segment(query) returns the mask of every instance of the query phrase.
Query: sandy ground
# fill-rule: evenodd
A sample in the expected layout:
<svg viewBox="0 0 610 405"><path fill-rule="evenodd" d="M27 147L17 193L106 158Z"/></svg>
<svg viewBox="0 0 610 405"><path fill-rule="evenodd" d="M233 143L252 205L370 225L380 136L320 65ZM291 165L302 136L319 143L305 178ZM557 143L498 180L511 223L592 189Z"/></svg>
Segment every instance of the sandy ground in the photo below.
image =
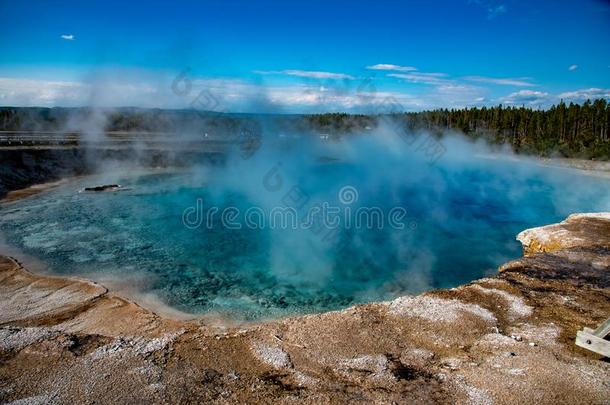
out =
<svg viewBox="0 0 610 405"><path fill-rule="evenodd" d="M66 179L38 184L33 185L24 189L16 190L8 192L6 196L0 201L0 203L9 203L14 201L32 196L52 189L63 185L69 182L75 178Z"/></svg>
<svg viewBox="0 0 610 405"><path fill-rule="evenodd" d="M451 290L439 290L416 296L352 307L341 311L297 317L242 327L214 327L201 320L187 321L164 318L89 281L34 275L10 258L0 258L0 402L45 403L175 402L252 403L469 403L473 404L510 403L608 403L610 399L610 362L573 344L576 331L585 326L594 327L610 315L610 213L572 216L561 224L529 230L519 235L527 256L502 266L498 274Z"/></svg>

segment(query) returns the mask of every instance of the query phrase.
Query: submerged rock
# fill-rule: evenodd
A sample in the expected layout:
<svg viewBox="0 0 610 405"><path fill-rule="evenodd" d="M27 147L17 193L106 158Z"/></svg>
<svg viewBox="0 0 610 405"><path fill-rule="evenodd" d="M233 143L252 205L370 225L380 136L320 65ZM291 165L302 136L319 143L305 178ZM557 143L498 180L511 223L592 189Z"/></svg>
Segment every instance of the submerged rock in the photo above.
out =
<svg viewBox="0 0 610 405"><path fill-rule="evenodd" d="M110 184L108 185L102 185L90 187L85 187L82 191L89 192L105 192L116 191L122 188L122 186L117 184Z"/></svg>

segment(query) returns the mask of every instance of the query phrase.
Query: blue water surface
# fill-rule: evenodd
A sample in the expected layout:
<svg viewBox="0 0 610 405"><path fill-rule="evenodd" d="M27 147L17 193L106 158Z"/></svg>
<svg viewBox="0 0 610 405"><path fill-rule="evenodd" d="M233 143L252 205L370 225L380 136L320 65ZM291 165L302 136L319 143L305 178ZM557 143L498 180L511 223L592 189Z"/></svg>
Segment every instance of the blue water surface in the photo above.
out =
<svg viewBox="0 0 610 405"><path fill-rule="evenodd" d="M370 146L335 152L333 159L321 158L321 151L269 153L248 160L240 158L221 166L197 166L179 171L151 171L113 172L72 181L56 189L3 206L0 212L0 229L8 243L47 263L53 273L138 281L137 287L172 307L192 314L219 313L231 318L249 320L337 309L356 303L388 299L398 295L455 286L495 272L498 265L521 255L521 247L514 237L520 230L559 221L574 212L610 210L609 180L570 170L544 167L522 161L448 156L432 164L411 152L396 154ZM217 217L196 227L183 224L184 211L201 200L204 213L213 208L237 207L242 213L253 205L268 210L276 206L291 206L295 192L308 201L294 209L303 215L308 206L324 201L342 208L377 207L386 213L394 207L405 208L404 228L387 226L357 229L343 225L333 233L320 234L311 229L226 228ZM111 193L79 193L83 187L110 181L121 183L125 190ZM339 191L347 186L359 193L356 201L346 205L339 197Z"/></svg>

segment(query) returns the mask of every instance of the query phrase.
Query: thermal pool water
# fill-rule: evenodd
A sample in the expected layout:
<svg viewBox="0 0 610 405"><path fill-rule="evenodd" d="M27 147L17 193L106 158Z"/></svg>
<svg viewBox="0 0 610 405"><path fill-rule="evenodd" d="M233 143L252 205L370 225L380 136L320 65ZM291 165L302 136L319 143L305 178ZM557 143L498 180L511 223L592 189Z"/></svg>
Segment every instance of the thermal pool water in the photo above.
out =
<svg viewBox="0 0 610 405"><path fill-rule="evenodd" d="M610 180L571 170L543 167L534 163L510 158L482 158L467 143L455 142L436 162L407 146L367 140L340 144L270 148L250 157L237 154L221 165L192 167L179 171L115 171L71 181L53 190L0 207L0 229L7 243L48 264L51 273L121 281L173 308L192 314L219 314L239 321L340 309L355 303L382 300L435 288L453 287L496 272L497 266L522 254L515 235L523 229L560 221L571 213L610 210ZM340 226L331 229L299 226L271 226L271 209L291 207L301 221L313 206L322 204L340 209ZM383 223L376 222L355 224L356 211L364 206L384 215ZM79 192L83 187L117 182L123 186L121 191L102 193ZM388 222L391 210L401 208L400 224ZM235 214L229 225L223 220L221 213L229 206ZM244 214L253 206L260 215L246 218Z"/></svg>

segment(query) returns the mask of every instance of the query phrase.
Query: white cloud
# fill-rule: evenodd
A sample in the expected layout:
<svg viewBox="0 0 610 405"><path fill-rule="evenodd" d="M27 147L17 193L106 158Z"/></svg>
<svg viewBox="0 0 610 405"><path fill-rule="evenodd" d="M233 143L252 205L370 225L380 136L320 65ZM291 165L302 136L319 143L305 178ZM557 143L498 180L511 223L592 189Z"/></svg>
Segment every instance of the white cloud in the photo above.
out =
<svg viewBox="0 0 610 405"><path fill-rule="evenodd" d="M556 94L550 94L546 92L527 90L523 90L513 93L499 99L497 101L505 104L534 106L541 107L547 107L560 101L568 102L582 103L587 100L602 99L610 100L610 89L594 88L582 89Z"/></svg>
<svg viewBox="0 0 610 405"><path fill-rule="evenodd" d="M342 73L338 73L319 71L290 70L284 70L283 73L287 75L310 78L321 79L349 79L351 80L355 78L350 75Z"/></svg>
<svg viewBox="0 0 610 405"><path fill-rule="evenodd" d="M431 92L426 95L426 100L433 105L433 108L458 108L478 105L482 105L487 93L487 89L467 84L450 83L436 86Z"/></svg>
<svg viewBox="0 0 610 405"><path fill-rule="evenodd" d="M413 110L427 107L424 101L409 94L397 92L369 91L359 91L355 89L329 85L322 86L318 85L297 84L293 85L260 85L237 80L202 79L193 81L193 93L197 93L201 89L212 92L219 100L223 111L260 111L260 103L264 102L267 112L317 112L340 111L365 112L386 112L390 109Z"/></svg>
<svg viewBox="0 0 610 405"><path fill-rule="evenodd" d="M0 78L0 104L6 105L27 106L51 106L56 105L57 101L61 100L62 105L79 105L84 101L80 96L83 92L85 87L82 83L66 81L46 81L27 79Z"/></svg>
<svg viewBox="0 0 610 405"><path fill-rule="evenodd" d="M263 74L276 74L307 78L320 79L330 79L343 80L341 79L352 80L356 78L347 74L322 71L312 71L302 70L286 69L288 70L272 71L262 71L258 70L254 73Z"/></svg>
<svg viewBox="0 0 610 405"><path fill-rule="evenodd" d="M575 64L571 64L573 65L570 65L568 69L569 71L573 71L577 70L579 66Z"/></svg>
<svg viewBox="0 0 610 405"><path fill-rule="evenodd" d="M504 104L519 105L540 106L548 104L552 99L549 93L545 92L530 90L520 90L520 91L512 93L507 96L501 98L499 101Z"/></svg>
<svg viewBox="0 0 610 405"><path fill-rule="evenodd" d="M537 86L529 82L530 78L498 78L479 76L467 76L462 79L469 81L484 83L495 84L499 85L526 86Z"/></svg>
<svg viewBox="0 0 610 405"><path fill-rule="evenodd" d="M442 73L434 73L416 72L411 73L393 73L387 74L388 77L392 77L402 79L412 83L420 83L432 85L448 84L453 82L450 80L445 78L446 74Z"/></svg>
<svg viewBox="0 0 610 405"><path fill-rule="evenodd" d="M422 80L442 80L432 84L426 91L414 93L394 91L359 90L359 86L348 86L335 83L315 84L302 83L281 85L255 83L237 79L217 78L192 78L190 93L183 95L173 93L171 84L175 77L146 76L141 72L121 72L112 73L91 82L42 80L0 77L0 105L25 106L94 106L107 107L134 106L148 108L189 108L233 112L325 112L329 111L368 112L408 111L439 108L455 108L503 103L508 105L546 107L561 100L581 102L587 99L603 98L610 99L610 89L594 88L582 89L556 94L526 89L498 98L490 98L486 88L444 79L442 74L424 74Z"/></svg>
<svg viewBox="0 0 610 405"><path fill-rule="evenodd" d="M582 89L568 92L564 92L558 95L558 98L571 101L578 102L583 102L589 99L591 100L601 98L610 99L610 89L594 88L589 88L587 89Z"/></svg>
<svg viewBox="0 0 610 405"><path fill-rule="evenodd" d="M371 111L371 107L390 97L398 99L405 108L421 108L419 101L405 94L388 92L359 92L353 89L345 89L339 86L326 86L301 84L287 85L263 85L235 79L211 79L205 78L191 79L190 91L184 95L174 94L171 86L173 78L150 78L149 82L137 82L125 75L125 81L110 80L96 80L93 84L74 81L55 81L0 77L0 105L49 107L56 106L89 106L110 107L133 106L148 108L193 108L201 110L236 112L310 112L364 110ZM164 83L156 86L152 83Z"/></svg>
<svg viewBox="0 0 610 405"><path fill-rule="evenodd" d="M29 106L41 106L45 107L60 106L70 107L75 106L153 106L153 99L157 91L152 85L145 83L122 83L101 79L93 83L86 83L74 81L61 81L15 78L0 78L0 105Z"/></svg>
<svg viewBox="0 0 610 405"><path fill-rule="evenodd" d="M70 41L74 40L75 38L73 34L62 34L61 37L62 39Z"/></svg>
<svg viewBox="0 0 610 405"><path fill-rule="evenodd" d="M272 102L278 105L298 107L305 107L305 110L316 111L352 111L375 112L387 112L391 109L396 110L398 105L401 110L420 107L422 103L418 99L407 94L392 92L362 92L358 93L346 92L339 90L333 90L309 87L298 89L297 88L273 88L269 89L267 95Z"/></svg>
<svg viewBox="0 0 610 405"><path fill-rule="evenodd" d="M414 67L410 66L403 66L391 64L377 64L375 65L367 66L366 69L373 70L378 70L399 71L414 71L418 70Z"/></svg>
<svg viewBox="0 0 610 405"><path fill-rule="evenodd" d="M110 107L133 106L147 108L188 108L232 112L274 112L307 113L337 111L346 111L368 113L380 113L392 111L409 111L433 108L449 103L450 90L429 95L415 95L403 92L367 90L363 91L354 86L349 87L325 84L323 87L318 84L265 85L234 79L191 78L191 91L185 95L175 95L171 88L173 77L158 78L149 78L148 82L137 82L132 75L123 73L112 75L112 80L98 80L93 83L86 83L74 81L57 81L14 78L0 78L0 105L58 107L89 106Z"/></svg>

